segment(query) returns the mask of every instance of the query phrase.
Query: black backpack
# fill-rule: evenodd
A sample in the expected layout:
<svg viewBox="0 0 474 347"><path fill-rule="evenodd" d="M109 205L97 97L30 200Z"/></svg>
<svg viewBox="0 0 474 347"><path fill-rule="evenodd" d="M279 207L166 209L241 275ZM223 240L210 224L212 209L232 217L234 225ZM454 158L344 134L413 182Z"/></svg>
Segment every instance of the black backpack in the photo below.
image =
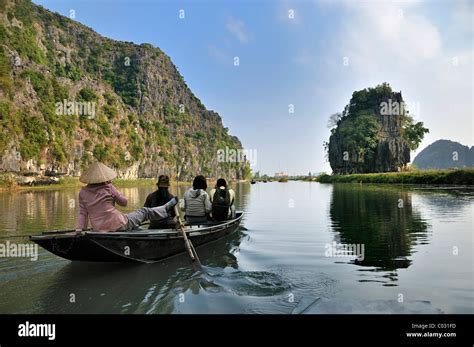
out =
<svg viewBox="0 0 474 347"><path fill-rule="evenodd" d="M230 194L227 188L223 189L218 188L214 194L213 198L212 207L212 215L215 220L220 221L226 220L228 216L230 205L231 207Z"/></svg>

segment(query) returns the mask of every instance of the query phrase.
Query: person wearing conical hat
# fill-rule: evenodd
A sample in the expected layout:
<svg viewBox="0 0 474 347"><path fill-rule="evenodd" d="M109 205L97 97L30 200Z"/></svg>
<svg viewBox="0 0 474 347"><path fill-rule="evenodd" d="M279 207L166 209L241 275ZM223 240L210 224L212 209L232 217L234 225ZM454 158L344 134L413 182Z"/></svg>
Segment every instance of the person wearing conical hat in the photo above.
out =
<svg viewBox="0 0 474 347"><path fill-rule="evenodd" d="M111 182L117 175L114 170L99 162L95 162L80 176L80 182L88 184L79 192L79 202L80 208L79 217L76 224L76 231L81 231L87 228L89 220L93 230L106 232L111 231L128 231L136 229L146 220L154 221L168 218L171 214L171 210L177 202L176 198L171 199L168 203L162 206L150 208L146 207L141 208L131 213L125 214L116 209L115 204L122 206L126 206L128 201L126 197L116 189Z"/></svg>
<svg viewBox="0 0 474 347"><path fill-rule="evenodd" d="M157 190L147 196L144 207L154 207L161 206L169 202L169 201L175 197L169 192L170 181L169 176L165 175L160 175L158 179L157 186ZM176 228L176 223L174 219L174 211L171 211L172 216L158 221L154 221L150 222L149 229L169 229Z"/></svg>

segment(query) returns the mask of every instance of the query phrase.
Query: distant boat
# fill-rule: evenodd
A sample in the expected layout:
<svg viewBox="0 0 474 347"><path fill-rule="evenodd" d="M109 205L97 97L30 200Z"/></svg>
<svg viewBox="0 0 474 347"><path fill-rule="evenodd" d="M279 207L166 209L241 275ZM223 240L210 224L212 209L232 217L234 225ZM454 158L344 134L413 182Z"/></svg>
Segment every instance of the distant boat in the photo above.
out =
<svg viewBox="0 0 474 347"><path fill-rule="evenodd" d="M41 234L30 236L30 240L36 243L53 254L66 259L76 261L115 262L134 262L149 263L170 257L186 251L181 232L175 229L165 229L155 230L149 229L144 231L118 232L103 232L85 231L83 235L77 234L73 231L67 231L45 232ZM194 245L198 247L221 238L232 233L238 229L243 216L243 211L237 211L235 219L217 223L211 222L201 225L185 226L185 231ZM123 250L128 248L130 251L127 255Z"/></svg>
<svg viewBox="0 0 474 347"><path fill-rule="evenodd" d="M251 184L256 184L256 182L257 181L253 180L252 179Z"/></svg>

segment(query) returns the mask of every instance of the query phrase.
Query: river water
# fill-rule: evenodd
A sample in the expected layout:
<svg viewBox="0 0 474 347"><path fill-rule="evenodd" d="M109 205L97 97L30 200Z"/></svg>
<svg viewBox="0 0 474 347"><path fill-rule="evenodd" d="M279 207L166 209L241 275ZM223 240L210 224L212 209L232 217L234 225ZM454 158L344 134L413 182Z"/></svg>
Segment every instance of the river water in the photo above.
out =
<svg viewBox="0 0 474 347"><path fill-rule="evenodd" d="M236 184L236 206L246 212L241 230L215 243L197 248L205 272L193 271L186 255L153 264L111 264L71 262L39 249L38 259L7 257L0 258L0 313L293 313L297 312L326 313L474 313L473 232L474 190L467 188L402 187L398 186L343 184L322 184L311 182ZM7 235L29 235L45 230L72 228L78 211L78 189L64 189L56 190L9 193L0 191L0 237ZM129 205L124 212L140 207L153 185L119 189L129 198ZM329 251L340 245L357 245L360 253L342 255ZM0 239L0 243L29 241L17 237ZM180 187L180 196L186 187Z"/></svg>

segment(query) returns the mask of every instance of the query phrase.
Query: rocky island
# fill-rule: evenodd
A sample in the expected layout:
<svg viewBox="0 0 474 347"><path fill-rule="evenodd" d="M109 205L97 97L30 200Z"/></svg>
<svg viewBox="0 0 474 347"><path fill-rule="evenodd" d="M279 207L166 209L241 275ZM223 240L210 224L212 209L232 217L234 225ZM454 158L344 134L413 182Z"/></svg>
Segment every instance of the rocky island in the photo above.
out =
<svg viewBox="0 0 474 347"><path fill-rule="evenodd" d="M386 82L378 86L354 92L349 103L341 113L331 116L330 124L335 126L331 131L329 142L325 144L328 154L328 159L334 174L368 173L381 172L396 172L405 167L410 161L410 151L416 149L427 131L422 122L415 123L405 105L401 92L394 92Z"/></svg>

